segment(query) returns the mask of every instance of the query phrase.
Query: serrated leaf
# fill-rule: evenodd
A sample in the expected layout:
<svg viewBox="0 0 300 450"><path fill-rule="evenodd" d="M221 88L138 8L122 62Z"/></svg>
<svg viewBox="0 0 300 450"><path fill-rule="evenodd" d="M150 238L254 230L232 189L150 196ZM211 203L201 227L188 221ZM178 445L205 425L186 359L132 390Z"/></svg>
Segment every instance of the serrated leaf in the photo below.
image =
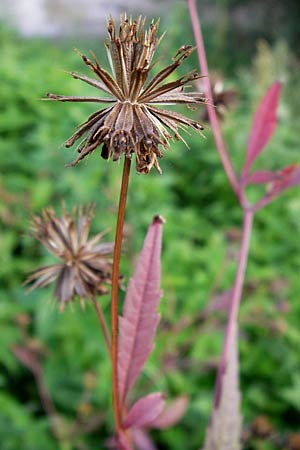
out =
<svg viewBox="0 0 300 450"><path fill-rule="evenodd" d="M251 131L249 136L247 148L246 160L242 172L243 178L247 176L250 168L255 160L269 141L275 130L277 125L277 109L279 97L281 89L281 82L274 82L268 90L255 113Z"/></svg>
<svg viewBox="0 0 300 450"><path fill-rule="evenodd" d="M163 219L157 216L153 220L149 228L145 239L143 248L139 257L134 275L130 280L128 286L123 310L123 314L119 319L118 373L118 377L120 401L121 407L124 403L127 395L139 375L147 359L153 348L153 341L155 333L160 317L157 311L161 296L160 283L160 262Z"/></svg>
<svg viewBox="0 0 300 450"><path fill-rule="evenodd" d="M230 349L228 355L227 363L221 380L219 401L215 404L209 427L206 434L205 444L203 450L241 450L241 444L242 419L240 413L240 402L239 379L237 337L237 325L235 325L230 341Z"/></svg>
<svg viewBox="0 0 300 450"><path fill-rule="evenodd" d="M156 428L163 429L168 428L174 425L181 419L185 412L188 405L188 396L179 396L169 403L163 410L154 420L151 424L151 428Z"/></svg>
<svg viewBox="0 0 300 450"><path fill-rule="evenodd" d="M154 420L161 414L163 410L165 405L165 401L162 393L158 392L156 393L152 393L140 399L132 406L127 415L123 423L123 428L140 427L149 427Z"/></svg>
<svg viewBox="0 0 300 450"><path fill-rule="evenodd" d="M246 184L262 184L272 182L274 179L274 175L275 173L271 171L255 171L254 173L248 176L246 180Z"/></svg>
<svg viewBox="0 0 300 450"><path fill-rule="evenodd" d="M116 440L115 441L116 449L119 450L132 450L131 446L130 445L124 432L122 431L120 431L117 436Z"/></svg>
<svg viewBox="0 0 300 450"><path fill-rule="evenodd" d="M155 446L147 432L138 428L132 428L131 433L132 439L137 450L157 450L156 446Z"/></svg>
<svg viewBox="0 0 300 450"><path fill-rule="evenodd" d="M283 192L289 188L300 184L300 164L293 164L273 173L271 178L270 175L269 183L267 187L267 192L263 198L257 203L256 208L259 209L269 203ZM254 172L253 176L256 174Z"/></svg>

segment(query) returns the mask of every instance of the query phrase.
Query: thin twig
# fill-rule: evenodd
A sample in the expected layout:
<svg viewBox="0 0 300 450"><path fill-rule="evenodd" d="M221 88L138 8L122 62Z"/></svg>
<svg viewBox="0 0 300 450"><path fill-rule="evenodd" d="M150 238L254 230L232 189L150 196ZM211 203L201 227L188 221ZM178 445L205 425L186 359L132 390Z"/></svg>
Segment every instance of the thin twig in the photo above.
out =
<svg viewBox="0 0 300 450"><path fill-rule="evenodd" d="M106 322L101 306L98 302L95 296L92 296L92 300L97 316L101 329L103 333L106 345L108 351L110 356L111 356L111 339L109 331Z"/></svg>
<svg viewBox="0 0 300 450"><path fill-rule="evenodd" d="M111 347L112 359L112 385L113 405L116 429L118 433L121 429L121 422L118 389L118 373L117 369L118 347L118 299L119 277L119 270L121 250L123 229L126 205L127 192L128 188L131 160L125 156L119 202L118 214L115 239L112 278L111 303L111 319L112 341Z"/></svg>
<svg viewBox="0 0 300 450"><path fill-rule="evenodd" d="M221 132L220 126L214 106L208 103L206 105L211 126L215 141L216 146L223 166L233 190L238 198L240 197L240 192L238 180L230 160ZM187 0L194 35L197 47L197 50L201 74L206 75L203 79L205 94L212 102L213 98L205 50L201 27L196 8L195 0Z"/></svg>
<svg viewBox="0 0 300 450"><path fill-rule="evenodd" d="M53 436L54 436L61 445L63 442L59 428L57 420L58 414L50 394L44 378L43 370L41 366L37 370L33 370L32 372L34 376L39 395L43 408L49 420Z"/></svg>
<svg viewBox="0 0 300 450"><path fill-rule="evenodd" d="M243 225L240 250L236 275L232 292L232 299L230 305L229 315L225 334L225 338L218 370L214 400L215 407L218 406L220 398L222 385L222 379L226 366L229 352L229 348L232 342L232 336L237 319L238 313L244 281L249 251L249 247L254 213L252 209L244 209Z"/></svg>

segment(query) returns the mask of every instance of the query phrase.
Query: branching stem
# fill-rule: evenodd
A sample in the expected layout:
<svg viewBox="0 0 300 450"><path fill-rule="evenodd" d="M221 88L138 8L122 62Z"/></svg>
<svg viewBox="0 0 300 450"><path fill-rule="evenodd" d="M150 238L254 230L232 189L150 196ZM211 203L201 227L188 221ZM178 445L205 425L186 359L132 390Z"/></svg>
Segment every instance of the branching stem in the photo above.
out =
<svg viewBox="0 0 300 450"><path fill-rule="evenodd" d="M222 383L222 379L226 366L231 343L232 343L232 337L237 320L237 319L244 281L246 268L248 259L250 239L251 235L254 213L252 209L244 209L243 224L241 242L237 269L234 283L231 295L231 300L223 347L222 353L218 369L216 384L214 401L215 407L218 407L221 393Z"/></svg>
<svg viewBox="0 0 300 450"><path fill-rule="evenodd" d="M206 105L212 130L214 137L216 146L223 166L233 190L238 198L240 198L240 192L238 180L232 165L223 139L215 108L213 105ZM195 0L187 0L194 35L197 48L199 62L201 74L204 75L203 82L206 96L212 101L213 98L211 85L209 77L209 73L201 27L196 8Z"/></svg>
<svg viewBox="0 0 300 450"><path fill-rule="evenodd" d="M112 341L111 345L112 367L112 387L113 405L116 429L118 433L121 429L121 419L118 390L118 370L117 366L118 350L118 299L119 277L119 270L122 240L124 220L125 214L127 193L128 189L131 160L125 156L124 163L122 180L120 193L118 213L115 239L113 263L112 278L111 305L111 319Z"/></svg>

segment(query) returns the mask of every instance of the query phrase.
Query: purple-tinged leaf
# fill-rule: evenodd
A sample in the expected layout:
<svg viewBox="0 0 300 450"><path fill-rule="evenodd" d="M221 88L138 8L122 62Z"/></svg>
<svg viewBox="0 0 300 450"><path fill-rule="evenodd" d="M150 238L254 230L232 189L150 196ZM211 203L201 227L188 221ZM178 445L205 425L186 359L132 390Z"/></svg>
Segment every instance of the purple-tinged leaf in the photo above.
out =
<svg viewBox="0 0 300 450"><path fill-rule="evenodd" d="M127 415L122 425L124 429L129 428L136 427L141 427L145 428L151 426L151 423L161 414L163 410L165 405L165 401L162 393L158 392L156 393L152 393L140 399L132 406Z"/></svg>
<svg viewBox="0 0 300 450"><path fill-rule="evenodd" d="M257 158L272 136L277 126L277 108L281 87L281 82L274 82L268 90L261 102L255 114L248 142L246 159L242 173L243 180L247 175L251 166L256 158Z"/></svg>
<svg viewBox="0 0 300 450"><path fill-rule="evenodd" d="M181 419L185 412L188 404L188 396L179 396L167 405L163 410L150 425L152 429L153 428L157 428L162 429L168 428L174 425Z"/></svg>
<svg viewBox="0 0 300 450"><path fill-rule="evenodd" d="M138 450L157 450L157 447L155 446L147 432L138 428L135 428L131 429L131 436L135 446Z"/></svg>
<svg viewBox="0 0 300 450"><path fill-rule="evenodd" d="M269 171L257 171L247 177L245 181L245 184L261 184L268 183L274 181L274 178L275 172Z"/></svg>
<svg viewBox="0 0 300 450"><path fill-rule="evenodd" d="M273 177L267 186L267 192L263 198L254 206L256 210L260 209L267 204L277 197L284 191L293 186L298 185L300 186L300 164L294 164L289 166L288 166L283 169L273 173Z"/></svg>
<svg viewBox="0 0 300 450"><path fill-rule="evenodd" d="M237 337L237 325L235 324L233 331L230 337L230 344L227 362L221 381L219 402L214 407L211 418L210 424L206 434L205 444L203 450L241 450L241 444L242 419L240 413L240 398L239 383Z"/></svg>
<svg viewBox="0 0 300 450"><path fill-rule="evenodd" d="M119 450L132 450L132 449L124 432L120 431L122 432L119 432L116 439L115 440L116 449Z"/></svg>
<svg viewBox="0 0 300 450"><path fill-rule="evenodd" d="M157 311L161 296L160 283L160 262L163 218L156 216L153 220L149 228L145 239L143 248L139 257L134 275L129 281L123 310L123 314L119 319L118 373L118 377L120 400L121 408L124 404L127 394L139 375L147 359L153 348L153 340L160 317Z"/></svg>

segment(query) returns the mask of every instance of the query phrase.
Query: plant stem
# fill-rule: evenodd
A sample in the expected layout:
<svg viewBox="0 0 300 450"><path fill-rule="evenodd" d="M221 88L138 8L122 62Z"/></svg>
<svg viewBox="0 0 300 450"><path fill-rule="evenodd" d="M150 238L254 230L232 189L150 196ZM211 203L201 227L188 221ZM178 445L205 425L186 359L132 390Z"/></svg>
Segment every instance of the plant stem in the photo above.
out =
<svg viewBox="0 0 300 450"><path fill-rule="evenodd" d="M240 197L239 190L240 192L238 180L233 168L222 136L220 127L215 108L212 104L206 104L209 119L214 137L216 146L223 166L233 190L238 198ZM201 28L200 21L197 14L195 0L187 0L194 35L196 43L199 62L201 73L206 76L203 79L205 94L212 102L213 100L212 90L210 81L205 49Z"/></svg>
<svg viewBox="0 0 300 450"><path fill-rule="evenodd" d="M222 379L226 366L231 343L232 343L232 338L237 320L243 285L244 284L245 274L249 251L249 247L254 213L252 209L243 209L243 223L241 243L236 274L231 295L232 299L230 305L229 313L222 353L218 369L215 392L214 401L215 407L218 407L220 399L222 386Z"/></svg>
<svg viewBox="0 0 300 450"><path fill-rule="evenodd" d="M99 323L104 336L105 341L108 352L111 357L111 339L103 312L101 306L97 301L96 296L93 295L92 298L93 305L96 312Z"/></svg>
<svg viewBox="0 0 300 450"><path fill-rule="evenodd" d="M119 270L121 250L123 229L125 213L131 161L128 157L125 156L120 194L115 240L113 262L111 300L111 319L112 341L111 345L112 365L112 387L113 405L116 429L118 433L121 428L121 419L118 390L118 370L117 366L118 352L118 299L119 277Z"/></svg>
<svg viewBox="0 0 300 450"><path fill-rule="evenodd" d="M33 370L33 373L39 394L39 396L45 412L49 420L53 436L57 439L60 447L63 448L64 442L61 435L59 428L59 424L57 420L58 414L55 407L48 389L47 385L45 381L42 367L40 365L39 369Z"/></svg>

